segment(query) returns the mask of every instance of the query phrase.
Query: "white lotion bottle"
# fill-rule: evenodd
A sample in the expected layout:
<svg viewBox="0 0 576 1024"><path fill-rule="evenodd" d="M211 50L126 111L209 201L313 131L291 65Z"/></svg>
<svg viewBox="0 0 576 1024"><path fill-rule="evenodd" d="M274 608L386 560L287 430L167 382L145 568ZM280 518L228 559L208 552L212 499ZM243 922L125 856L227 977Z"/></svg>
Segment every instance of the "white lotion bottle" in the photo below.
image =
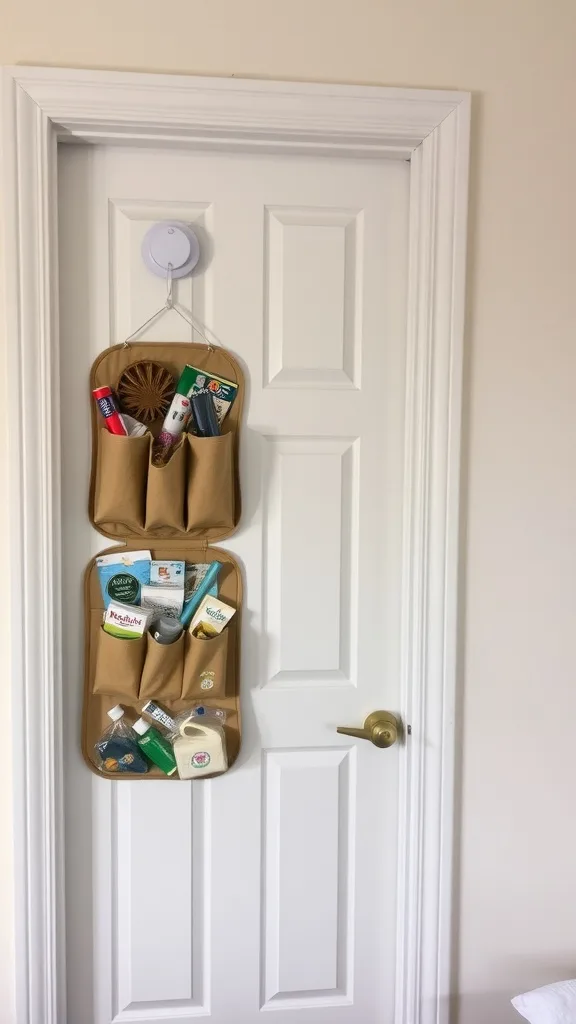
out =
<svg viewBox="0 0 576 1024"><path fill-rule="evenodd" d="M182 724L173 746L179 773L180 779L191 779L226 771L228 764L224 730L220 724L200 722L196 719L188 720Z"/></svg>

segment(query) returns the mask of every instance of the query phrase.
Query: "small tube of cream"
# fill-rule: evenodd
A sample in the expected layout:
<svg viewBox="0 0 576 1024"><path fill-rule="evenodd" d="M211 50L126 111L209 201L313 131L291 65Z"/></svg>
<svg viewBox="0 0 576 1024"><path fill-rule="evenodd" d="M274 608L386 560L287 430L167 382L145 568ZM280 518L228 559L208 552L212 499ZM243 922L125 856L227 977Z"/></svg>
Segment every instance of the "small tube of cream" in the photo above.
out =
<svg viewBox="0 0 576 1024"><path fill-rule="evenodd" d="M145 714L161 725L171 733L175 731L175 722L162 708L150 699L142 708L142 714Z"/></svg>

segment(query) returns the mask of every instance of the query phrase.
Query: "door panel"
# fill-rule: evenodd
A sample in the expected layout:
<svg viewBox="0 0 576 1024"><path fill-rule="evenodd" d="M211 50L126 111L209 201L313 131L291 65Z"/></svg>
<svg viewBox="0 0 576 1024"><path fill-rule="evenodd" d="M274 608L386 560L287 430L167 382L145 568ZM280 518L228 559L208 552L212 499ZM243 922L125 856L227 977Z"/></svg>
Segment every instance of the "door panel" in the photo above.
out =
<svg viewBox="0 0 576 1024"><path fill-rule="evenodd" d="M255 1024L262 1011L278 1011L284 1024L365 1024L393 1020L398 746L385 751L336 733L337 725L360 725L371 710L397 709L401 551L408 165L400 162L63 146L60 155L60 242L63 417L74 429L64 433L63 463L65 620L67 916L70 1024L142 1021L181 1024L209 1013L216 1024ZM92 777L79 758L78 729L81 695L81 575L86 562L106 542L90 527L86 513L89 457L88 367L99 350L128 336L164 302L167 285L144 270L140 242L151 222L170 217L193 223L203 249L199 274L174 283L175 297L243 361L247 376L247 414L241 452L243 515L239 531L225 544L244 565L246 592L242 656L243 748L234 770L219 779L192 783L112 783ZM185 341L190 328L173 312L153 324L144 338Z"/></svg>

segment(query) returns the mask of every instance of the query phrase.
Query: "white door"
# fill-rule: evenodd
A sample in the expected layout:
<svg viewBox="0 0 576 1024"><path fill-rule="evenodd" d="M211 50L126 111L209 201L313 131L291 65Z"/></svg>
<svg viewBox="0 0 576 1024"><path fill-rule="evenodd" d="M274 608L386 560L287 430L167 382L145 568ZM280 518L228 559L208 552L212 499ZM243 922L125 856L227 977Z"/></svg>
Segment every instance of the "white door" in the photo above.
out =
<svg viewBox="0 0 576 1024"><path fill-rule="evenodd" d="M338 725L359 726L374 709L398 710L408 182L407 162L77 146L62 146L59 158L62 392L64 433L63 470L65 671L66 901L68 996L67 1024L182 1024L207 1015L217 1024L256 1024L262 1011L277 1011L283 1024L391 1024L396 963L395 915L399 744L386 750L335 732ZM108 543L88 523L89 366L101 348L124 339L164 301L166 285L143 268L140 240L152 222L171 217L193 223L202 245L201 274L175 284L176 295L244 363L248 384L241 468L243 515L239 531L225 544L244 566L246 591L242 659L243 749L232 772L212 782L116 784L92 776L80 758L78 734L82 684L81 574L89 558ZM143 338L188 340L188 326L173 311L154 325Z"/></svg>

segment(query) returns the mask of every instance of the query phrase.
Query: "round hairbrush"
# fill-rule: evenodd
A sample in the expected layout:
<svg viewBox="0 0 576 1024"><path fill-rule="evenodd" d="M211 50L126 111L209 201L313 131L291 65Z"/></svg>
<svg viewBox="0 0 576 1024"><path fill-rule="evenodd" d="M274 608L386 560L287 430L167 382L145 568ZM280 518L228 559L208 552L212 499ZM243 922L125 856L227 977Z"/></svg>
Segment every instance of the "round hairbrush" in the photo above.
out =
<svg viewBox="0 0 576 1024"><path fill-rule="evenodd" d="M120 376L116 389L122 410L143 423L148 423L165 416L175 392L176 382L171 373L163 366L157 362L142 360L129 365Z"/></svg>

